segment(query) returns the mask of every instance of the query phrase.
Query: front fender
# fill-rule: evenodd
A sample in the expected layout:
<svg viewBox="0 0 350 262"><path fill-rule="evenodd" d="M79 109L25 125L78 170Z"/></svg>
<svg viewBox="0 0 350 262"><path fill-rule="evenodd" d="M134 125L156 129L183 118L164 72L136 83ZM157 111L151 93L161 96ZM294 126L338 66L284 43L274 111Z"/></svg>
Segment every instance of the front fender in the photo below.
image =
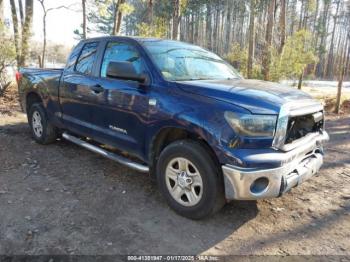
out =
<svg viewBox="0 0 350 262"><path fill-rule="evenodd" d="M175 128L184 130L199 137L205 141L215 153L220 163L226 163L237 164L237 159L228 150L224 150L230 142L228 138L234 136L233 131L224 118L224 112L230 110L239 113L249 113L247 110L227 103L210 98L192 94L180 92L168 89L166 94L158 94L155 98L158 104L154 107L150 108L150 112L149 123L145 140L145 153L148 154L148 160L151 156L152 145L160 133L166 128Z"/></svg>

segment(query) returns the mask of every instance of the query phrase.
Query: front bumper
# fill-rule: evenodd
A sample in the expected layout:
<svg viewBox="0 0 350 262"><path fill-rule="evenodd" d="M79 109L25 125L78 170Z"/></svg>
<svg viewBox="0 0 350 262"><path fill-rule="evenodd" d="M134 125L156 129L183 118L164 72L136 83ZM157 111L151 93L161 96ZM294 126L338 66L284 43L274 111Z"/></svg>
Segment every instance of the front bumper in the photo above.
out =
<svg viewBox="0 0 350 262"><path fill-rule="evenodd" d="M323 163L323 152L322 143L329 140L328 135L324 130L322 133L314 134L303 139L303 143L299 145L293 150L286 152L280 152L265 154L256 156L258 162L264 161L268 162L278 159L283 163L281 167L270 169L242 168L230 165L223 165L222 168L224 176L225 191L226 199L231 200L252 200L256 199L277 197L288 191L292 188L298 185L317 173Z"/></svg>

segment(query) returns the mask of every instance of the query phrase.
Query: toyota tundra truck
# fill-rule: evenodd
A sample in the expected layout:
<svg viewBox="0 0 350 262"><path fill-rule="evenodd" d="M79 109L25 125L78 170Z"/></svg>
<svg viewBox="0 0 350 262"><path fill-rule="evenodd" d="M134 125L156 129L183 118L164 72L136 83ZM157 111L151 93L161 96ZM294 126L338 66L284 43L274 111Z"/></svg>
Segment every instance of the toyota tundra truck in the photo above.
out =
<svg viewBox="0 0 350 262"><path fill-rule="evenodd" d="M182 42L152 38L114 37L95 38L81 41L72 51L64 69L45 69L21 68L16 75L22 109L26 112L33 139L40 144L50 144L59 138L65 139L135 170L146 173L156 180L160 191L171 208L181 215L193 219L200 219L215 213L229 200L251 200L279 197L317 173L323 162L323 143L329 139L325 130L324 111L322 104L301 91L275 83L256 80L246 80L231 66L218 56L200 47Z"/></svg>

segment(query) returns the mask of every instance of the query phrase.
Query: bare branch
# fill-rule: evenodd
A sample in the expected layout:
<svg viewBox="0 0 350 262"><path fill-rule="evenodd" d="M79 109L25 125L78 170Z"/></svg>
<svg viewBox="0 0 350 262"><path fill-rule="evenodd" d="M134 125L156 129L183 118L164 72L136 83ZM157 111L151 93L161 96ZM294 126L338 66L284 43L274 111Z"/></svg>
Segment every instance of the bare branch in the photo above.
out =
<svg viewBox="0 0 350 262"><path fill-rule="evenodd" d="M67 10L76 12L80 12L80 11L72 9L73 6L76 6L77 3L76 3L66 6L62 6L64 5L60 6L47 9L47 12L55 10L63 9L67 9Z"/></svg>

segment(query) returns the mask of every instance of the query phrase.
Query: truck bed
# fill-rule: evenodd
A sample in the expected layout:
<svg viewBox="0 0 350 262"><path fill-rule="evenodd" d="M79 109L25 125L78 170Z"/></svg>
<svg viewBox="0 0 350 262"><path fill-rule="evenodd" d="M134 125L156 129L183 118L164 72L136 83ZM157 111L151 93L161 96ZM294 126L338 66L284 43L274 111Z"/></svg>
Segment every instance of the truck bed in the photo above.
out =
<svg viewBox="0 0 350 262"><path fill-rule="evenodd" d="M20 68L19 72L18 72L16 77L18 82L18 89L22 108L24 112L27 109L25 103L27 95L31 92L35 91L37 89L41 89L36 92L44 93L44 96L49 100L45 102L57 101L58 96L58 92L60 80L62 74L64 69L62 68L54 69L28 68Z"/></svg>
<svg viewBox="0 0 350 262"><path fill-rule="evenodd" d="M20 68L19 72L21 73L22 77L30 77L28 76L36 77L33 79L31 79L31 81L35 80L35 78L38 78L38 80L40 79L41 81L46 80L52 80L55 78L60 78L62 73L64 69L62 68L35 68L23 67L25 68Z"/></svg>

